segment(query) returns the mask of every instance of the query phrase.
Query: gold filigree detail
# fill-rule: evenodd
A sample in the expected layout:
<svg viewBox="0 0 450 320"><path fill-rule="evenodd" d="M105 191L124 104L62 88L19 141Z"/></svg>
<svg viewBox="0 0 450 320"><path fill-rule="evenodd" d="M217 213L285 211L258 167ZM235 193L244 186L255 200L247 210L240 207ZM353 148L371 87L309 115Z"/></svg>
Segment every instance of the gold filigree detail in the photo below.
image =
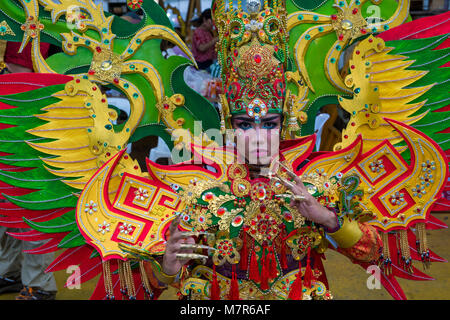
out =
<svg viewBox="0 0 450 320"><path fill-rule="evenodd" d="M236 208L238 209L233 209L230 211L226 211L219 221L218 223L219 225L219 230L228 232L229 228L230 228L230 224L234 217L245 209L241 208Z"/></svg>
<svg viewBox="0 0 450 320"><path fill-rule="evenodd" d="M0 24L0 36L11 35L11 36L15 36L15 34L12 30L8 24L4 19Z"/></svg>
<svg viewBox="0 0 450 320"><path fill-rule="evenodd" d="M219 215L218 212L219 208L225 203L236 199L236 197L232 195L227 194L225 195L220 195L215 197L209 202L208 207L209 211L214 215L218 217L221 217L220 213Z"/></svg>

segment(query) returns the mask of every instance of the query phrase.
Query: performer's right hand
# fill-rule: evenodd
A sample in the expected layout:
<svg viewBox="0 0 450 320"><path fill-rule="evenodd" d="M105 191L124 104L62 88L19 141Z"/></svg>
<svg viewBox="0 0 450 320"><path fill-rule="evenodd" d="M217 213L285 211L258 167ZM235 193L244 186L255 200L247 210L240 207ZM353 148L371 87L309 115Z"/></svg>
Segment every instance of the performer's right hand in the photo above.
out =
<svg viewBox="0 0 450 320"><path fill-rule="evenodd" d="M178 215L172 222L169 228L170 232L170 235L166 244L166 248L165 253L163 257L163 265L162 263L163 272L169 275L175 275L181 270L182 266L190 260L189 255L193 253L193 248L186 248L187 246L182 244L194 245L196 240L191 236L186 238L186 233L179 230L180 217ZM187 254L188 259L181 259L179 258Z"/></svg>

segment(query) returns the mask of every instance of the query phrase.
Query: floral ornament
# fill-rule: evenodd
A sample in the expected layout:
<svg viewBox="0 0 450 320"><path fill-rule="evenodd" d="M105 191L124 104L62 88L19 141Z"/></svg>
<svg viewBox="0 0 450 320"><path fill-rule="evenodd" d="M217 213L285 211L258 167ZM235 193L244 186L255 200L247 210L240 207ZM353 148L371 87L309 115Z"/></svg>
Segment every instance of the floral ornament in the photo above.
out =
<svg viewBox="0 0 450 320"><path fill-rule="evenodd" d="M139 189L135 191L135 200L143 201L147 198L149 197L148 192L148 191L139 187Z"/></svg>
<svg viewBox="0 0 450 320"><path fill-rule="evenodd" d="M413 196L420 198L422 198L422 195L426 195L425 186L418 184L413 188L411 189L413 193Z"/></svg>
<svg viewBox="0 0 450 320"><path fill-rule="evenodd" d="M432 174L428 173L424 173L424 175L422 176L420 176L421 184L425 186L425 187L429 187L430 185L430 184L434 183L434 179Z"/></svg>
<svg viewBox="0 0 450 320"><path fill-rule="evenodd" d="M435 161L426 160L426 161L421 164L423 172L432 173L430 172L436 170L436 166Z"/></svg>
<svg viewBox="0 0 450 320"><path fill-rule="evenodd" d="M231 264L237 264L240 260L240 255L237 250L234 243L232 239L221 239L216 241L215 248L218 249L214 252L213 259L213 264L220 266L227 262Z"/></svg>
<svg viewBox="0 0 450 320"><path fill-rule="evenodd" d="M211 225L212 224L211 215L207 207L202 206L198 205L193 205L191 210L189 212L189 219L190 217L189 223L194 229L198 231L202 231L208 229Z"/></svg>
<svg viewBox="0 0 450 320"><path fill-rule="evenodd" d="M384 169L384 167L382 159L378 159L377 161L370 162L369 165L370 170L375 173L375 172L378 173L382 170L380 169Z"/></svg>
<svg viewBox="0 0 450 320"><path fill-rule="evenodd" d="M127 0L127 4L128 8L132 9L133 10L140 9L143 2L143 0Z"/></svg>
<svg viewBox="0 0 450 320"><path fill-rule="evenodd" d="M96 231L104 235L105 233L110 231L110 223L109 223L106 221L102 222L104 223L98 225L98 230Z"/></svg>
<svg viewBox="0 0 450 320"><path fill-rule="evenodd" d="M131 224L123 223L123 224L119 226L120 233L122 233L126 235L131 234L133 232L133 228L134 228Z"/></svg>
<svg viewBox="0 0 450 320"><path fill-rule="evenodd" d="M404 197L404 193L397 192L390 196L390 200L389 200L392 205L397 206L401 205L405 200Z"/></svg>
<svg viewBox="0 0 450 320"><path fill-rule="evenodd" d="M92 200L89 201L89 202L85 204L85 208L84 212L87 213L91 214L91 215L95 212L97 212L97 204Z"/></svg>

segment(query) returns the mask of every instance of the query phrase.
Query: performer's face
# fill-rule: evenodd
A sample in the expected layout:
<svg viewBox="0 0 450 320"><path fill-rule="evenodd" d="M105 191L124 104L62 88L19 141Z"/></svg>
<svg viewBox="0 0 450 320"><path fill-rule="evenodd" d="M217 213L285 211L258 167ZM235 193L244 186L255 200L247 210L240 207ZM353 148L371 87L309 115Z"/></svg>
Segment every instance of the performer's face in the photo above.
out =
<svg viewBox="0 0 450 320"><path fill-rule="evenodd" d="M259 120L261 122L255 122L255 120L247 115L237 115L232 117L232 126L235 131L237 151L240 161L250 164L261 165L269 165L271 160L278 155L280 141L279 137L281 125L281 114L267 114Z"/></svg>

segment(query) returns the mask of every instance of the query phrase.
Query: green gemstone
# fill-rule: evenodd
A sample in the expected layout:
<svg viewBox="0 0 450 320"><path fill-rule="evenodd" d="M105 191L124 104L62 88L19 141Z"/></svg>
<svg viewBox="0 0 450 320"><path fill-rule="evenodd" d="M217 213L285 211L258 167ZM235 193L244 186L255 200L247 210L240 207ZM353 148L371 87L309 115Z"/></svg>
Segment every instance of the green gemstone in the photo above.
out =
<svg viewBox="0 0 450 320"><path fill-rule="evenodd" d="M298 17L298 20L303 20L304 16L303 18L303 15L299 14L301 15L298 15L297 19Z"/></svg>
<svg viewBox="0 0 450 320"><path fill-rule="evenodd" d="M89 40L85 40L85 44L89 46L91 43Z"/></svg>
<svg viewBox="0 0 450 320"><path fill-rule="evenodd" d="M128 51L129 54L132 54L134 52L133 49L129 48Z"/></svg>
<svg viewBox="0 0 450 320"><path fill-rule="evenodd" d="M108 29L107 28L103 28L102 31L102 33L107 33L108 31Z"/></svg>
<svg viewBox="0 0 450 320"><path fill-rule="evenodd" d="M105 44L109 44L111 42L107 39L106 39L102 42Z"/></svg>
<svg viewBox="0 0 450 320"><path fill-rule="evenodd" d="M148 71L148 68L143 68L143 72L146 73L148 73L149 69Z"/></svg>
<svg viewBox="0 0 450 320"><path fill-rule="evenodd" d="M320 18L316 15L314 15L313 18L314 21L316 21Z"/></svg>
<svg viewBox="0 0 450 320"><path fill-rule="evenodd" d="M142 40L138 38L136 41L137 44L139 44L143 41Z"/></svg>
<svg viewBox="0 0 450 320"><path fill-rule="evenodd" d="M73 36L73 41L77 42L78 40L79 42L79 39L76 35L74 38Z"/></svg>
<svg viewBox="0 0 450 320"><path fill-rule="evenodd" d="M127 88L125 89L129 88L129 84L127 83L125 83L124 86L124 88Z"/></svg>
<svg viewBox="0 0 450 320"><path fill-rule="evenodd" d="M138 93L134 93L133 96L133 98L137 99L139 97Z"/></svg>
<svg viewBox="0 0 450 320"><path fill-rule="evenodd" d="M112 129L112 125L111 124L107 124L106 126L105 124L105 127L107 130L111 130Z"/></svg>

